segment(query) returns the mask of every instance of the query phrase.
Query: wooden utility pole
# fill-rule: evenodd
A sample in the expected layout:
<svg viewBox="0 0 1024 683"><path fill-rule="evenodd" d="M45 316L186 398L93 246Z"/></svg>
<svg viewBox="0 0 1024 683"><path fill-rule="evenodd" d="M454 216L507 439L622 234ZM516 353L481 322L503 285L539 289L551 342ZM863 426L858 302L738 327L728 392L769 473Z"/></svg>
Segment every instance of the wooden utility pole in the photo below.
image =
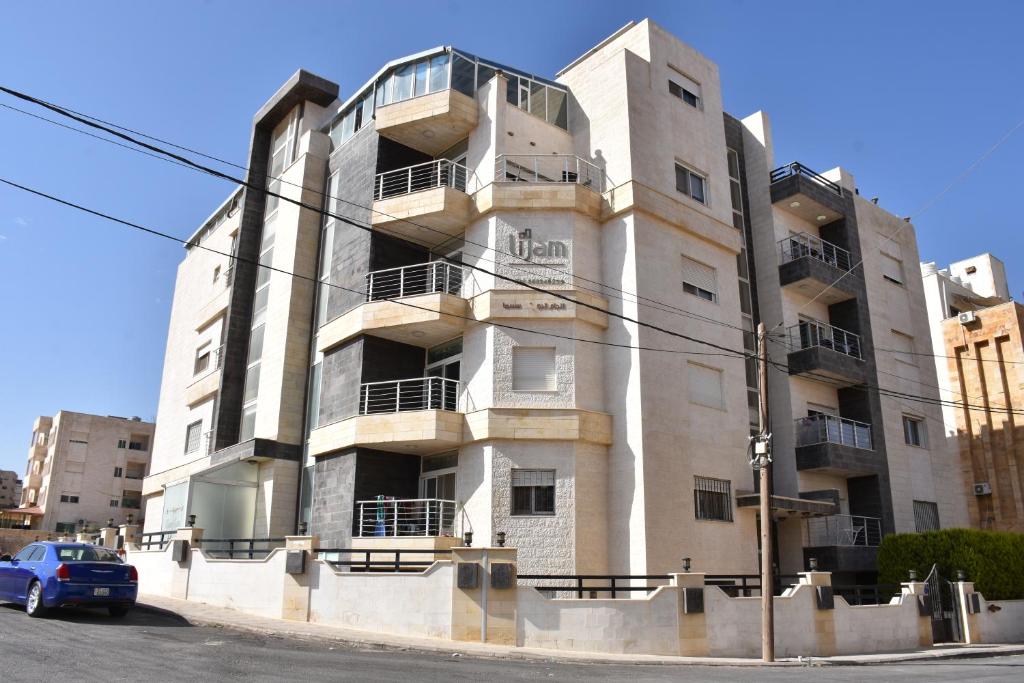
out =
<svg viewBox="0 0 1024 683"><path fill-rule="evenodd" d="M761 322L757 328L759 412L759 424L760 430L759 441L755 446L754 458L759 467L761 572L762 616L762 658L765 663L774 661L773 563L771 503L771 450L768 417L767 354L766 328Z"/></svg>

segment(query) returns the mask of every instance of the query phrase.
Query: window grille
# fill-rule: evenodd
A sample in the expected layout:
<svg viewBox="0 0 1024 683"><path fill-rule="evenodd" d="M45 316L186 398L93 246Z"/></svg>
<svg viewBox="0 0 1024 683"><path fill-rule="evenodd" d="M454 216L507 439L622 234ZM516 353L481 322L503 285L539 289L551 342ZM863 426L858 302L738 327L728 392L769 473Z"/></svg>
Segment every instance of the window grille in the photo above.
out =
<svg viewBox="0 0 1024 683"><path fill-rule="evenodd" d="M731 495L731 481L699 476L695 476L694 498L696 519L726 521L733 522L733 517Z"/></svg>

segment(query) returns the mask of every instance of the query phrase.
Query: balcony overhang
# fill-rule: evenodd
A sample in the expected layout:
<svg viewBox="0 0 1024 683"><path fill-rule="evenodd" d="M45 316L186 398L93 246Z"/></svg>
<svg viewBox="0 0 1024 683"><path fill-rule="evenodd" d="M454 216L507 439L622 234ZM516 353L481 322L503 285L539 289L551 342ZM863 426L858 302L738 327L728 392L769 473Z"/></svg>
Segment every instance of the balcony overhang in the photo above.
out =
<svg viewBox="0 0 1024 683"><path fill-rule="evenodd" d="M319 456L355 446L362 446L422 455L450 449L458 446L462 443L463 415L457 412L438 410L420 410L355 416L335 423L317 428L309 434L308 453L313 456Z"/></svg>
<svg viewBox="0 0 1024 683"><path fill-rule="evenodd" d="M796 291L811 299L815 299L829 305L855 298L862 285L859 273L845 271L822 260L808 256L804 256L779 265L779 275L780 285L792 291Z"/></svg>
<svg viewBox="0 0 1024 683"><path fill-rule="evenodd" d="M216 394L220 388L221 376L221 371L219 368L195 380L185 389L185 404L191 407L198 404L210 398Z"/></svg>
<svg viewBox="0 0 1024 683"><path fill-rule="evenodd" d="M880 467L875 451L842 444L825 442L816 444L795 447L795 458L798 471L811 472L834 475L846 478L877 473Z"/></svg>
<svg viewBox="0 0 1024 683"><path fill-rule="evenodd" d="M383 136L422 152L435 156L466 137L476 128L478 120L478 107L475 100L454 89L450 89L378 107L376 111L376 131Z"/></svg>
<svg viewBox="0 0 1024 683"><path fill-rule="evenodd" d="M844 217L846 211L844 198L833 190L810 178L802 175L791 175L772 182L770 190L772 203L780 208L801 218L815 225L824 225Z"/></svg>
<svg viewBox="0 0 1024 683"><path fill-rule="evenodd" d="M812 379L828 378L834 381L837 387L850 386L862 384L866 381L866 370L864 361L849 355L819 346L790 352L787 357L788 371L790 375L806 375Z"/></svg>
<svg viewBox="0 0 1024 683"><path fill-rule="evenodd" d="M428 247L435 247L462 235L471 216L472 201L466 193L452 187L444 186L373 201L371 223L374 228Z"/></svg>
<svg viewBox="0 0 1024 683"><path fill-rule="evenodd" d="M445 293L433 293L416 296L406 297L399 300L387 300L367 302L320 327L317 338L317 351L324 352L358 335L367 334L416 346L429 347L451 339L463 332L469 308L465 299Z"/></svg>
<svg viewBox="0 0 1024 683"><path fill-rule="evenodd" d="M489 290L472 298L469 303L474 319L484 321L504 319L546 319L579 320L606 330L608 323L608 315L589 307L546 294L526 289L518 290ZM578 301L604 309L608 307L607 300L591 293L577 290L560 290L559 293Z"/></svg>
<svg viewBox="0 0 1024 683"><path fill-rule="evenodd" d="M608 414L576 409L487 408L466 415L465 443L497 439L516 440L584 441L607 446L612 444L612 418Z"/></svg>
<svg viewBox="0 0 1024 683"><path fill-rule="evenodd" d="M874 546L838 546L823 546L805 547L803 551L805 567L811 557L816 558L819 571L834 572L877 572L877 560L878 548Z"/></svg>
<svg viewBox="0 0 1024 683"><path fill-rule="evenodd" d="M487 185L473 195L473 202L477 215L482 215L492 211L511 210L567 210L579 212L598 220L602 217L603 199L601 193L579 183L533 182L498 182Z"/></svg>
<svg viewBox="0 0 1024 683"><path fill-rule="evenodd" d="M231 300L231 286L226 286L196 313L194 328L199 331L209 326L215 320L226 313Z"/></svg>
<svg viewBox="0 0 1024 683"><path fill-rule="evenodd" d="M772 519L783 520L793 517L820 517L834 515L839 511L838 504L828 501L772 495L770 500ZM760 495L756 492L737 492L736 497L737 508L759 510L760 502Z"/></svg>

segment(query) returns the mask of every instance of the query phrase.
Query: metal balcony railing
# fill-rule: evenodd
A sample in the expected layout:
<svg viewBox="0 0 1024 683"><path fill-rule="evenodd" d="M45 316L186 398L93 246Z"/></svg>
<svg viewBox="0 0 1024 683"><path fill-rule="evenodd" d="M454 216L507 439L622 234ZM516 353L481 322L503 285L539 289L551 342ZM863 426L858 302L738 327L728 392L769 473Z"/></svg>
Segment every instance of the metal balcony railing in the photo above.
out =
<svg viewBox="0 0 1024 683"><path fill-rule="evenodd" d="M873 517L846 515L834 515L825 517L807 518L805 526L805 547L836 546L854 546L877 547L880 543L882 537L880 519Z"/></svg>
<svg viewBox="0 0 1024 683"><path fill-rule="evenodd" d="M845 271L849 271L851 264L850 253L846 250L811 234L801 232L783 239L778 242L780 250L780 265L802 258L813 258Z"/></svg>
<svg viewBox="0 0 1024 683"><path fill-rule="evenodd" d="M194 370L194 380L201 378L221 368L223 364L223 358L224 344L213 349L208 353L208 357L204 360L200 357L196 359Z"/></svg>
<svg viewBox="0 0 1024 683"><path fill-rule="evenodd" d="M791 162L791 163L774 169L771 173L770 182L774 183L791 176L804 176L837 195L842 196L842 188L836 183L828 179L798 162Z"/></svg>
<svg viewBox="0 0 1024 683"><path fill-rule="evenodd" d="M444 261L434 261L427 263L375 271L367 273L367 287L366 291L367 301L390 299L433 293L445 293L457 296L460 295L463 278L463 268Z"/></svg>
<svg viewBox="0 0 1024 683"><path fill-rule="evenodd" d="M399 169L384 172L377 175L375 180L374 199L378 200L441 187L450 187L471 194L479 189L479 182L474 172L465 166L446 159L440 159Z"/></svg>
<svg viewBox="0 0 1024 683"><path fill-rule="evenodd" d="M425 537L456 536L457 505L455 501L439 499L400 499L386 498L382 496L375 500L363 500L357 502L357 514L356 537Z"/></svg>
<svg viewBox="0 0 1024 683"><path fill-rule="evenodd" d="M788 329L790 347L794 350L801 350L816 347L823 347L862 360L861 343L860 336L829 324L817 321L802 321Z"/></svg>
<svg viewBox="0 0 1024 683"><path fill-rule="evenodd" d="M203 451L206 455L213 453L215 449L215 430L210 430L203 433L202 437L203 439L203 446L202 444Z"/></svg>
<svg viewBox="0 0 1024 683"><path fill-rule="evenodd" d="M601 169L588 161L573 155L513 155L501 154L496 157L495 178L496 182L574 183L588 187L598 192L604 192L605 176Z"/></svg>
<svg viewBox="0 0 1024 683"><path fill-rule="evenodd" d="M796 420L796 447L826 443L831 443L869 450L873 448L870 424L830 415L820 414Z"/></svg>
<svg viewBox="0 0 1024 683"><path fill-rule="evenodd" d="M365 383L360 386L359 415L365 415L425 410L440 410L455 411L459 410L460 381L438 377L422 377L404 380Z"/></svg>

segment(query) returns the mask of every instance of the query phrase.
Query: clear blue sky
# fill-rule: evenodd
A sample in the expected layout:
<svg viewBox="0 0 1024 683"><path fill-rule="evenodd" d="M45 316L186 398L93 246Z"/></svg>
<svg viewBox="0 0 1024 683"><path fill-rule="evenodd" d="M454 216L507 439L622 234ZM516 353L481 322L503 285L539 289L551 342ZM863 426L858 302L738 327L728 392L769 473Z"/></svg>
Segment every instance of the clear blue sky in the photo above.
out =
<svg viewBox="0 0 1024 683"><path fill-rule="evenodd" d="M854 172L861 190L898 215L913 215L1024 116L1024 68L1019 47L1024 3L860 2L856 3L719 1L543 2L274 2L6 3L0 33L0 83L244 164L252 114L300 66L340 83L344 97L390 59L445 43L546 76L554 72L631 19L650 17L719 64L727 110L740 117L762 108L772 117L778 162L798 159L817 170L842 165ZM0 468L23 472L33 417L62 409L155 418L175 270L182 248L0 186ZM0 109L0 175L181 236L188 236L230 191L227 184ZM1013 292L1023 286L1021 216L1013 207L1020 189L1024 128L915 222L923 258L943 263L990 250L1007 262Z"/></svg>

